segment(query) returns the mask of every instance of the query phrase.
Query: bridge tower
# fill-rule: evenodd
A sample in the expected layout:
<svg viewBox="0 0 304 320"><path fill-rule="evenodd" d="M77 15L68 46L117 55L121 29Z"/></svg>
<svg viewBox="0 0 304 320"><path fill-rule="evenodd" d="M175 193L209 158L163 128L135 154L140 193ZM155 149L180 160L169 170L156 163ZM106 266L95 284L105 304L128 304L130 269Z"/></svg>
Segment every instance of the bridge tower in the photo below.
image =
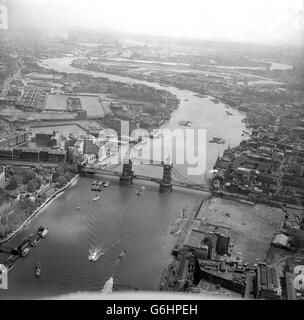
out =
<svg viewBox="0 0 304 320"><path fill-rule="evenodd" d="M120 177L120 185L122 186L127 185L131 185L133 182L133 175L132 166L132 162L129 158L128 160L125 160L123 164L123 169L122 174Z"/></svg>
<svg viewBox="0 0 304 320"><path fill-rule="evenodd" d="M173 165L171 164L164 164L163 179L161 183L160 184L159 192L163 193L166 192L172 191L172 169Z"/></svg>

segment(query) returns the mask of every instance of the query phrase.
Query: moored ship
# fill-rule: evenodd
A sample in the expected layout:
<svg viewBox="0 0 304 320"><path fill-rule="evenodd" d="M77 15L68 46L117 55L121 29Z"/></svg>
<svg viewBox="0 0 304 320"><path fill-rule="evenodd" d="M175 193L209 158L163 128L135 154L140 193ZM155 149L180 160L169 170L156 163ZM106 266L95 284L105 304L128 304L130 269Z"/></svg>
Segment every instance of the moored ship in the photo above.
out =
<svg viewBox="0 0 304 320"><path fill-rule="evenodd" d="M38 235L42 238L46 238L48 234L48 232L49 232L47 228L40 226L38 230Z"/></svg>

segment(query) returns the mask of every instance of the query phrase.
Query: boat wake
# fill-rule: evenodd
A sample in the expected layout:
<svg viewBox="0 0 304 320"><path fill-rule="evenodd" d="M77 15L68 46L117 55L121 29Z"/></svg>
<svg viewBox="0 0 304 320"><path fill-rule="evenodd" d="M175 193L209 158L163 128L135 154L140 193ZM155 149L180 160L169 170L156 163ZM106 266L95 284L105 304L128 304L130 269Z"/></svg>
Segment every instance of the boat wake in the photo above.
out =
<svg viewBox="0 0 304 320"><path fill-rule="evenodd" d="M124 240L127 236L125 233L121 234L122 225L123 221L123 215L130 204L138 198L137 195L135 195L129 199L120 212L122 212L114 220L109 223L105 223L108 218L110 218L103 214L103 210L104 208L102 203L88 202L88 213L85 225L84 235L85 235L89 253L87 258L91 261L96 261L100 258L105 255ZM120 262L126 258L126 249L119 254L117 259L115 260L115 264ZM120 233L120 236L116 236Z"/></svg>
<svg viewBox="0 0 304 320"><path fill-rule="evenodd" d="M90 253L88 258L89 258L90 261L96 261L102 256L106 253L104 252L102 246L101 248L89 249L89 253Z"/></svg>

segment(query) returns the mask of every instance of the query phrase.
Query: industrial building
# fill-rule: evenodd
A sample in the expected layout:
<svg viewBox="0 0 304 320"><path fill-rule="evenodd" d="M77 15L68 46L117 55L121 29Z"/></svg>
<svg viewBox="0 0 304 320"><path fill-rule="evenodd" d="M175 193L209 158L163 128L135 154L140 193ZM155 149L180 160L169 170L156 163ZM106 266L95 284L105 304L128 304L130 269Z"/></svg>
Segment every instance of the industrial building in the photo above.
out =
<svg viewBox="0 0 304 320"><path fill-rule="evenodd" d="M196 256L202 259L208 259L212 260L216 258L217 255L223 255L228 254L230 238L230 228L211 224L200 223L202 222L195 219L184 243L184 250L188 251L192 251Z"/></svg>
<svg viewBox="0 0 304 320"><path fill-rule="evenodd" d="M282 290L279 275L277 270L274 266L269 266L263 263L259 263L256 269L256 275L254 283L254 290L256 299L279 300L282 298Z"/></svg>
<svg viewBox="0 0 304 320"><path fill-rule="evenodd" d="M58 163L66 161L66 150L53 150L49 148L7 148L5 149L0 149L0 160L22 161L29 162L45 162Z"/></svg>
<svg viewBox="0 0 304 320"><path fill-rule="evenodd" d="M1 149L10 148L26 142L29 140L29 132L24 132L22 133L13 135L7 138L0 140L0 147Z"/></svg>
<svg viewBox="0 0 304 320"><path fill-rule="evenodd" d="M202 280L209 282L222 287L226 289L237 293L245 296L247 286L249 286L252 278L253 274L248 273L245 265L241 262L228 261L208 260L200 259L195 256L195 264L194 279L195 283L199 283Z"/></svg>

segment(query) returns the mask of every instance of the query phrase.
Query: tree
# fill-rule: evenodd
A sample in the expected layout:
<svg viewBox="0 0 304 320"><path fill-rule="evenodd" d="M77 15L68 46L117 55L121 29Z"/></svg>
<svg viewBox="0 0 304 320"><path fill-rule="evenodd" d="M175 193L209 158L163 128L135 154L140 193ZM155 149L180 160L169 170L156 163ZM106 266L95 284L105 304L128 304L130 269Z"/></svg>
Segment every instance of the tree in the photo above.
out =
<svg viewBox="0 0 304 320"><path fill-rule="evenodd" d="M69 182L72 178L73 177L71 173L70 172L66 172L68 173L64 173L66 174L64 175Z"/></svg>
<svg viewBox="0 0 304 320"><path fill-rule="evenodd" d="M6 233L6 227L4 225L0 225L0 238L1 238L5 237Z"/></svg>
<svg viewBox="0 0 304 320"><path fill-rule="evenodd" d="M64 176L59 176L58 179L58 184L61 186L63 186L67 184L67 182L68 182L66 177Z"/></svg>
<svg viewBox="0 0 304 320"><path fill-rule="evenodd" d="M37 189L38 184L37 184L36 180L31 180L28 184L27 188L28 192L33 193L34 193Z"/></svg>
<svg viewBox="0 0 304 320"><path fill-rule="evenodd" d="M60 177L60 173L56 171L53 175L52 180L53 178L53 182L57 182L59 177Z"/></svg>
<svg viewBox="0 0 304 320"><path fill-rule="evenodd" d="M20 175L17 174L15 175L10 178L10 182L9 183L6 187L7 190L14 190L20 185L23 183L23 177Z"/></svg>
<svg viewBox="0 0 304 320"><path fill-rule="evenodd" d="M4 200L9 198L10 195L9 192L2 188L0 188L0 200Z"/></svg>
<svg viewBox="0 0 304 320"><path fill-rule="evenodd" d="M28 172L27 179L27 181L31 181L37 178L37 174L33 171L29 171L31 172Z"/></svg>
<svg viewBox="0 0 304 320"><path fill-rule="evenodd" d="M9 177L13 176L15 173L15 171L13 167L9 166L9 168L8 166L6 172Z"/></svg>

